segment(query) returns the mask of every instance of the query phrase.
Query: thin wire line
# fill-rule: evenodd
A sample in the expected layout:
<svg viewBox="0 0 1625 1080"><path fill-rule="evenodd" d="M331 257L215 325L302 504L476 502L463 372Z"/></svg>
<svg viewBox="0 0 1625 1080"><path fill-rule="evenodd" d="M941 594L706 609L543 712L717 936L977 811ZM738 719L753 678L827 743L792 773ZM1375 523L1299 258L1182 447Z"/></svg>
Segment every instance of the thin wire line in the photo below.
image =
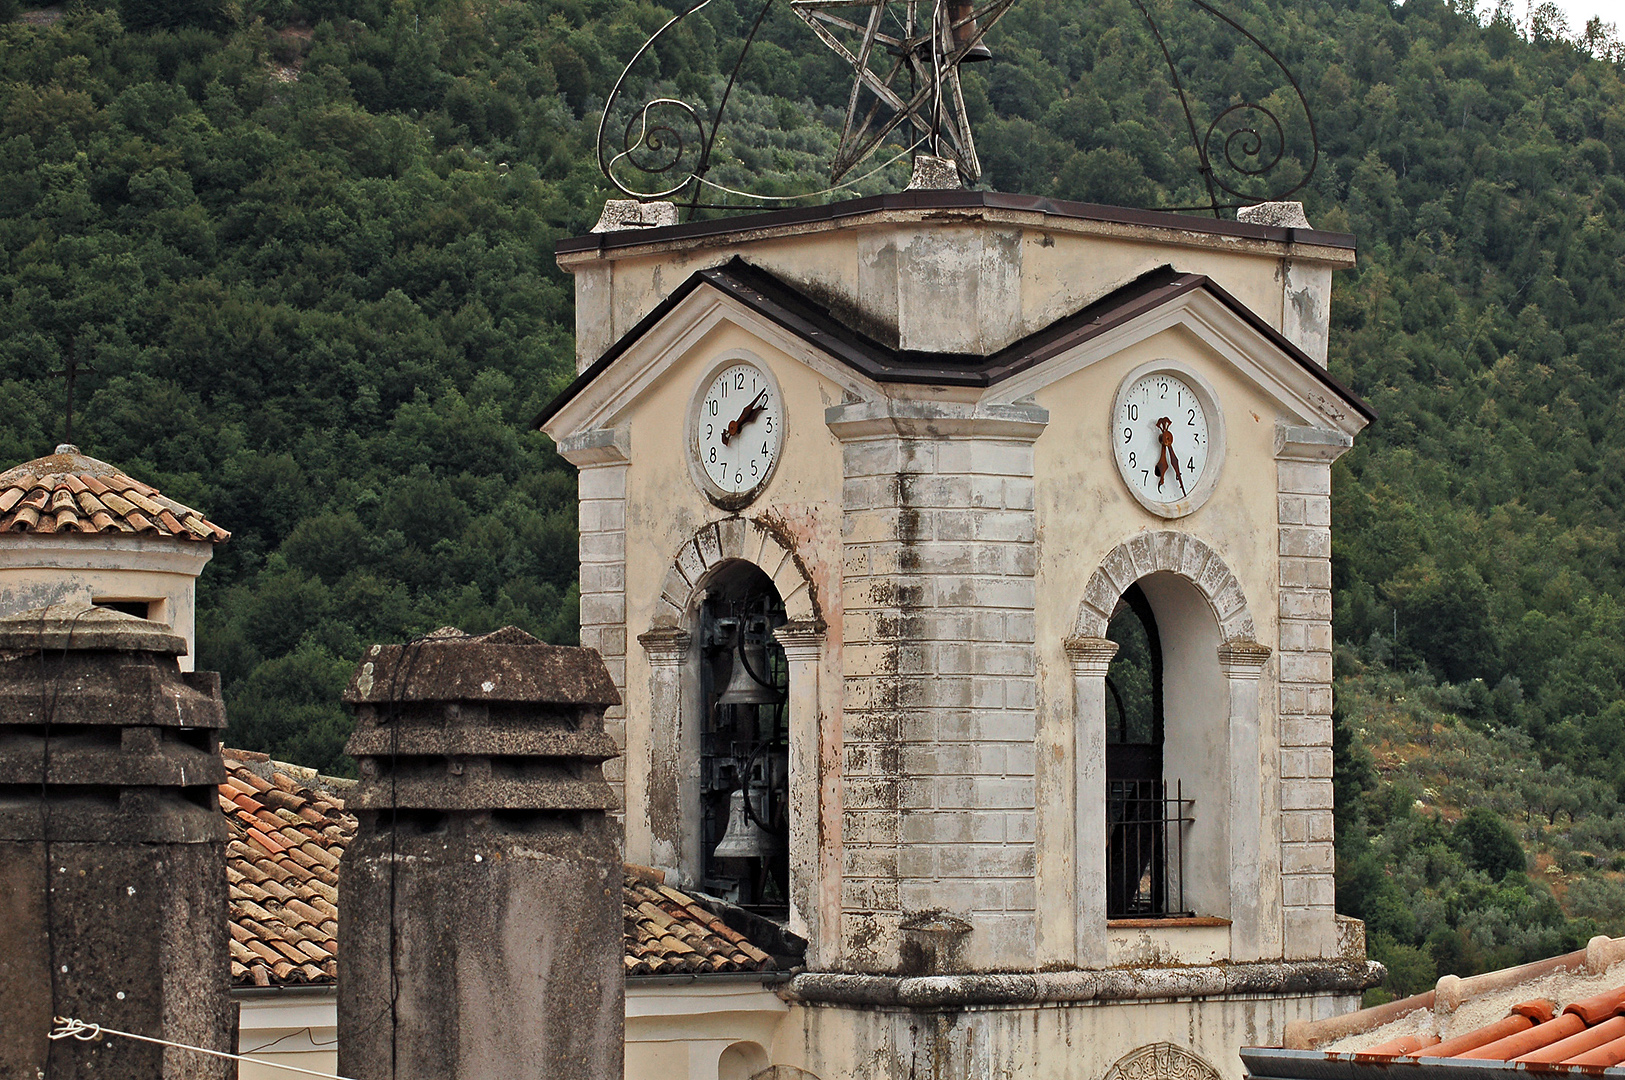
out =
<svg viewBox="0 0 1625 1080"><path fill-rule="evenodd" d="M38 641L43 729L40 802L41 840L45 893L44 906L52 1013L60 1006L61 990L57 959L54 906L54 891L51 874L52 860L51 823L49 788L51 737L54 714L59 702L61 686L60 671L55 679L48 679L46 664L45 629L49 606L41 609L39 626L36 635ZM91 609L76 611L63 644L62 662L65 667L78 621ZM50 1072L54 1051L54 1042L47 1047L46 1068ZM47 685L50 689L49 698L45 695Z"/></svg>
<svg viewBox="0 0 1625 1080"><path fill-rule="evenodd" d="M387 713L391 731L390 754L390 820L389 925L391 1060L390 1080L398 1077L399 1011L400 980L398 969L397 882L398 856L398 765L401 704L426 637L420 636L407 642L391 671ZM403 677L401 670L404 664L406 670Z"/></svg>
<svg viewBox="0 0 1625 1080"><path fill-rule="evenodd" d="M718 190L748 198L777 202L798 200L833 193L855 185L882 171L912 152L929 139L928 135L922 137L887 161L859 177L821 190L788 196L777 196L763 195L737 190L700 177L695 177L700 183Z"/></svg>
<svg viewBox="0 0 1625 1080"><path fill-rule="evenodd" d="M332 1080L351 1080L337 1074L312 1070L264 1059L255 1058L117 1030L71 1018L58 1016L53 1019L61 1027L49 1032L48 1037L52 1042L71 1037L81 1042L98 1041L102 1035L111 1035L230 1060L243 1061L271 1068Z"/></svg>
<svg viewBox="0 0 1625 1080"><path fill-rule="evenodd" d="M271 1041L249 1049L245 1053L250 1054L257 1053L275 1046L287 1040L303 1034L307 1036L312 1047L323 1048L337 1045L338 1038L318 1042L314 1037L313 1027L307 1026L288 1033Z"/></svg>

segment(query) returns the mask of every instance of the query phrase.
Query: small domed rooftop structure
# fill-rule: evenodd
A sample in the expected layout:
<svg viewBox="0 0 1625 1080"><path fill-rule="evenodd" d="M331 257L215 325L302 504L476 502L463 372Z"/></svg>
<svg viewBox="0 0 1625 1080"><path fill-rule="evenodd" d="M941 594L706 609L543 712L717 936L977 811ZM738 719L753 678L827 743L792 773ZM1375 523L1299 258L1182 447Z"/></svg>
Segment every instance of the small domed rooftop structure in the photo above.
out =
<svg viewBox="0 0 1625 1080"><path fill-rule="evenodd" d="M0 617L40 607L74 601L86 602L169 625L186 640L187 654L179 658L182 670L192 670L195 651L195 581L219 544L231 535L200 512L167 497L108 463L83 455L76 446L63 444L51 454L0 473Z"/></svg>

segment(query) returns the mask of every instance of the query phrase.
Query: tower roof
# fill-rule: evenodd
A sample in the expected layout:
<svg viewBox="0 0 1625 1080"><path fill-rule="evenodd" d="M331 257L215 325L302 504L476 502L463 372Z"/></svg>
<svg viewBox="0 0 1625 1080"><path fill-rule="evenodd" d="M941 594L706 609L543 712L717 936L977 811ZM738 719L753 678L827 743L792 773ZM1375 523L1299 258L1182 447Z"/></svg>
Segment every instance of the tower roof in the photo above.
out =
<svg viewBox="0 0 1625 1080"><path fill-rule="evenodd" d="M54 453L0 473L0 532L107 534L134 534L194 541L225 542L231 534L205 518L202 513L162 495L158 490L128 476L113 465L81 454L76 446L62 444Z"/></svg>

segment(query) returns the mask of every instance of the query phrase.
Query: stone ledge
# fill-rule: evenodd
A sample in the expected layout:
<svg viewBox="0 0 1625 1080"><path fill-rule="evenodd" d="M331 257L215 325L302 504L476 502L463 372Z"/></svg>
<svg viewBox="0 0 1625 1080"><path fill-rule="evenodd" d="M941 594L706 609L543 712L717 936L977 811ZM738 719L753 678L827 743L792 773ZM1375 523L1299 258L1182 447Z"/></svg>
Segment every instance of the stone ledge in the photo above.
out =
<svg viewBox="0 0 1625 1080"><path fill-rule="evenodd" d="M974 974L922 977L803 972L790 981L780 994L793 1001L820 1004L945 1009L979 1006L1017 1006L1059 1003L1138 1001L1247 994L1318 993L1358 993L1381 982L1386 970L1377 962L1312 960L1177 967L1031 973Z"/></svg>

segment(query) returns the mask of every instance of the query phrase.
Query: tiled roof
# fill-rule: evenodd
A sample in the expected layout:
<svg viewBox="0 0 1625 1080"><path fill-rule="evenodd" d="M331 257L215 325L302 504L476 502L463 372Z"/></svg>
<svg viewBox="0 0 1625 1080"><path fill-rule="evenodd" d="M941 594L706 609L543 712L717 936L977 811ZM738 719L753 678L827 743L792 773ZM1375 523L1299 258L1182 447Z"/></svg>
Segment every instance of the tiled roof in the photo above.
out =
<svg viewBox="0 0 1625 1080"><path fill-rule="evenodd" d="M1401 1037L1356 1053L1356 1058L1370 1057L1473 1060L1518 1063L1536 1070L1559 1065L1609 1067L1625 1061L1625 986L1570 1003L1560 1010L1553 1001L1536 999L1515 1005L1506 1017L1443 1041L1435 1035Z"/></svg>
<svg viewBox="0 0 1625 1080"><path fill-rule="evenodd" d="M767 971L776 967L772 958L732 928L699 900L665 884L663 872L628 864L624 883L623 908L625 923L625 970L628 975Z"/></svg>
<svg viewBox="0 0 1625 1080"><path fill-rule="evenodd" d="M55 453L0 473L0 532L109 534L124 533L174 537L185 540L220 542L229 539L230 533L211 522L199 512L164 496L154 488L129 477L112 465L80 454L77 448L66 444L57 447Z"/></svg>
<svg viewBox="0 0 1625 1080"><path fill-rule="evenodd" d="M336 982L337 866L357 824L336 793L337 784L310 771L271 761L266 755L229 749L222 752L229 773L219 790L219 801L231 827L227 855L232 985L246 986L292 985Z"/></svg>
<svg viewBox="0 0 1625 1080"><path fill-rule="evenodd" d="M231 829L226 863L230 897L231 979L236 986L272 986L335 983L337 971L336 943L338 863L356 828L356 818L345 811L341 793L349 782L318 776L314 771L273 761L263 754L224 748L228 779L218 790ZM630 975L766 971L776 967L771 956L729 926L704 901L668 886L661 871L628 865L625 872L623 898L625 970Z"/></svg>

